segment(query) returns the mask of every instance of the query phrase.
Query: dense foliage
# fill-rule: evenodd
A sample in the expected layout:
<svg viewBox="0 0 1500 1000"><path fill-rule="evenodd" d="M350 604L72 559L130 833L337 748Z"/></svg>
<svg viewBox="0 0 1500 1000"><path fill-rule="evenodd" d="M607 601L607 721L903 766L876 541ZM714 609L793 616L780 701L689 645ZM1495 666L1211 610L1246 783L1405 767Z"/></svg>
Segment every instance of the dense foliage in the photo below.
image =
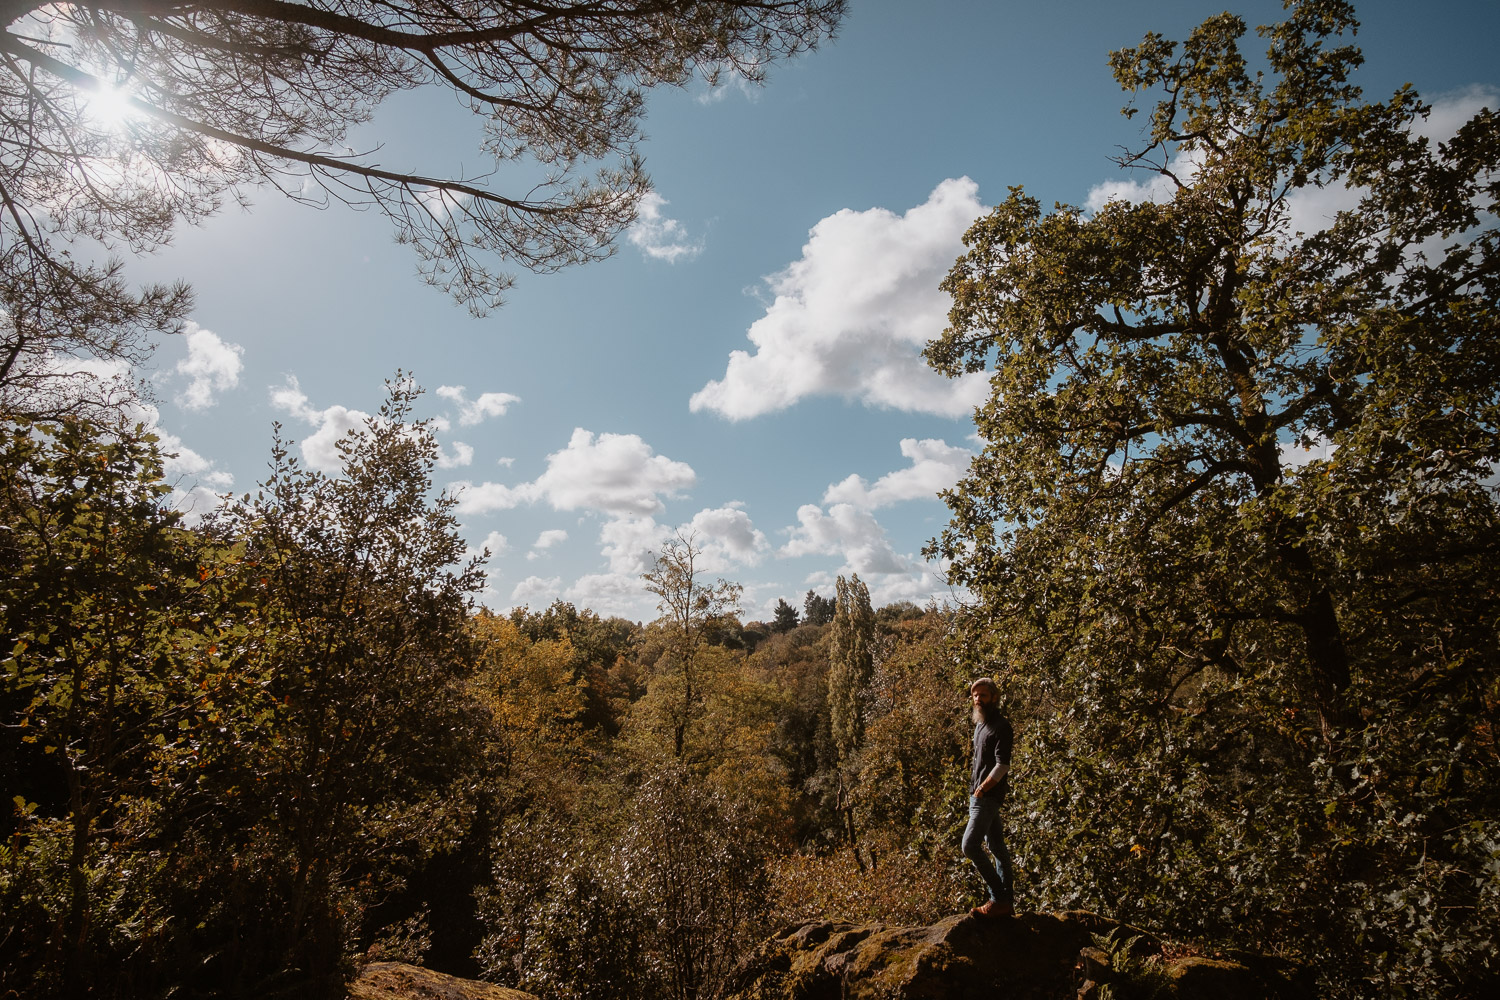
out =
<svg viewBox="0 0 1500 1000"><path fill-rule="evenodd" d="M1496 462L1500 460L1500 231L1500 118L1486 109L1441 144L1421 135L1427 108L1409 88L1370 103L1349 80L1361 57L1338 37L1356 27L1347 3L1311 0L1268 29L1265 71L1256 72L1238 48L1246 25L1229 13L1209 19L1180 47L1155 35L1111 58L1124 89L1164 94L1149 117L1145 146L1122 160L1159 178L1154 199L1047 211L1019 190L973 227L945 286L954 297L950 328L927 348L932 363L949 374L992 367L992 396L976 415L985 450L949 497L955 519L934 547L981 602L972 642L1006 659L1010 697L1036 714L1018 766L1029 824L1020 858L1052 905L1079 903L1282 948L1317 961L1340 991L1483 994L1500 974L1493 915L1500 892L1500 757L1493 732L1499 698ZM1301 207L1342 189L1358 204L1327 219Z"/></svg>
<svg viewBox="0 0 1500 1000"><path fill-rule="evenodd" d="M1254 73L1238 48L1246 27L1230 14L1210 19L1180 48L1154 35L1112 57L1128 91L1164 90L1141 150L1124 158L1164 180L1153 199L1047 212L1020 190L974 226L948 280L953 320L928 357L947 373L992 368L993 397L976 415L985 450L949 498L955 517L934 547L976 599L969 609L875 608L857 576L747 623L735 582L704 579L695 536L666 538L642 586L660 599L658 620L640 625L562 603L497 615L470 604L483 578L456 533L451 498L432 492L436 442L411 410L417 389L398 376L381 413L342 441L338 476L302 470L278 437L263 487L192 526L172 511L154 439L137 429L10 417L0 433L0 782L0 993L78 997L336 996L363 957L414 960L555 996L682 1000L715 996L737 956L778 921L825 918L931 921L966 908L982 889L956 847L966 816L969 678L995 674L1018 734L1009 822L1023 909L1082 906L1219 945L1271 949L1314 963L1330 996L1488 996L1500 978L1500 786L1496 464L1499 460L1500 122L1487 110L1437 146L1419 135L1425 108L1410 90L1367 104L1353 85L1352 11L1337 0L1309 0L1271 29L1265 73ZM1296 208L1321 190L1343 190L1360 204L1305 233Z"/></svg>
<svg viewBox="0 0 1500 1000"><path fill-rule="evenodd" d="M947 636L942 616L904 606L872 612L862 583L839 584L857 632L839 631L836 601L813 595L831 623L783 628L738 619L738 585L702 580L692 537L668 539L646 585L662 598L662 619L645 626L559 604L502 617L469 606L482 577L455 532L451 498L431 493L435 442L410 409L418 390L399 376L381 413L341 441L342 473L331 477L301 468L278 437L267 482L196 526L174 513L152 437L75 421L9 424L3 443L1 769L10 806L0 843L0 989L93 997L336 995L362 955L420 960L557 995L686 998L712 995L739 955L776 920L820 905L853 915L884 907L878 889L908 883L941 851L923 820L943 810L944 776L962 756L963 732L950 724L923 735L914 711L954 719L954 684L917 636ZM947 863L947 876L912 895L903 912L931 919L961 899L962 871ZM836 745L829 710L831 692L861 718L875 705L891 714Z"/></svg>

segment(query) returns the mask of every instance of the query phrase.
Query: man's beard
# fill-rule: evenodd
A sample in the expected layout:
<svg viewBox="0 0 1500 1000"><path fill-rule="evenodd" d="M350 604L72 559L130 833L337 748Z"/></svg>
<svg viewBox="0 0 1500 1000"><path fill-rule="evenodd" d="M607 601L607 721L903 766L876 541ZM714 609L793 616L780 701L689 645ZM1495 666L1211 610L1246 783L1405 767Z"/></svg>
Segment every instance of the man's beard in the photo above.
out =
<svg viewBox="0 0 1500 1000"><path fill-rule="evenodd" d="M971 712L972 721L976 726L983 722L987 722L992 721L997 711L997 706L990 704L984 705L973 705Z"/></svg>

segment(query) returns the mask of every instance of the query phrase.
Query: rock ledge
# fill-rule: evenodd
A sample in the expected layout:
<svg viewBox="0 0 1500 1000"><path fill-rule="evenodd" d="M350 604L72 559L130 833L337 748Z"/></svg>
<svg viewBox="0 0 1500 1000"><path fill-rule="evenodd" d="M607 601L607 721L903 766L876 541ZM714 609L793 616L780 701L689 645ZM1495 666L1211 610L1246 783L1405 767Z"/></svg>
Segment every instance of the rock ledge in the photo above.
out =
<svg viewBox="0 0 1500 1000"><path fill-rule="evenodd" d="M1082 910L1057 914L1031 914L1008 920L985 920L965 914L916 928L820 921L787 930L768 939L742 961L726 989L728 1000L986 1000L996 997L1083 1000L1099 995L1102 984L1117 984L1118 995L1130 989L1132 977L1149 976L1158 997L1184 1000L1310 1000L1315 996L1309 976L1290 964L1263 956L1243 954L1168 958L1151 935ZM1141 935L1128 954L1118 947L1113 952L1098 947L1096 937L1113 933L1119 942Z"/></svg>
<svg viewBox="0 0 1500 1000"><path fill-rule="evenodd" d="M454 977L423 968L396 962L375 962L365 966L357 979L349 985L349 1000L538 1000L532 994L488 983Z"/></svg>

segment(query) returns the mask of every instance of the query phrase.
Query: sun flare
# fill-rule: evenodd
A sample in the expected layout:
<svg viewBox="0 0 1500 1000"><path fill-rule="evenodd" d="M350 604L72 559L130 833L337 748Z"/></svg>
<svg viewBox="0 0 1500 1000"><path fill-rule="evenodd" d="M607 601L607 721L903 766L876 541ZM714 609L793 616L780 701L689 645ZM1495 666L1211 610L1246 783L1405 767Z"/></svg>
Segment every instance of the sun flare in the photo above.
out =
<svg viewBox="0 0 1500 1000"><path fill-rule="evenodd" d="M96 91L82 95L81 101L85 117L92 123L104 129L119 130L141 113L130 104L132 94L127 90L102 82Z"/></svg>

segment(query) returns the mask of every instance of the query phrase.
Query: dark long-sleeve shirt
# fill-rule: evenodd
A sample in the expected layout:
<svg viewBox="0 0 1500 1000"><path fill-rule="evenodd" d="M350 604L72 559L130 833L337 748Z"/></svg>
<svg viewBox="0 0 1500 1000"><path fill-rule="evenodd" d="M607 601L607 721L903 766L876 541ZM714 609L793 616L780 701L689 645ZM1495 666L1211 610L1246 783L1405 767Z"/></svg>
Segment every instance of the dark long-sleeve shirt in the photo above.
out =
<svg viewBox="0 0 1500 1000"><path fill-rule="evenodd" d="M1013 730L1007 718L997 712L988 719L977 724L974 732L972 774L970 792L971 796L998 763L1003 763L1008 770L1010 764L1014 739ZM1009 790L1009 773L990 789L983 798L1003 801Z"/></svg>

